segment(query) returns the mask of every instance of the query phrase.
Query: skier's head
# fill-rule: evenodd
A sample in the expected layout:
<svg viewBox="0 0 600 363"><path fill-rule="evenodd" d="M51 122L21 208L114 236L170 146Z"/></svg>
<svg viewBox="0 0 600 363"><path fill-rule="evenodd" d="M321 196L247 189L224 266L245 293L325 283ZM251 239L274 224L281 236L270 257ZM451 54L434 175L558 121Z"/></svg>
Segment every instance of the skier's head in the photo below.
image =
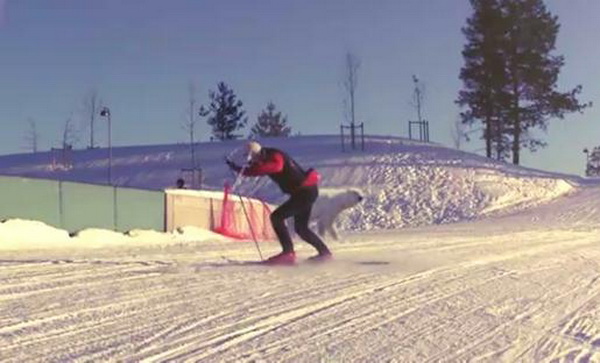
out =
<svg viewBox="0 0 600 363"><path fill-rule="evenodd" d="M254 141L249 141L246 145L246 151L248 156L248 160L254 160L258 158L260 154L262 148L260 144L258 142Z"/></svg>

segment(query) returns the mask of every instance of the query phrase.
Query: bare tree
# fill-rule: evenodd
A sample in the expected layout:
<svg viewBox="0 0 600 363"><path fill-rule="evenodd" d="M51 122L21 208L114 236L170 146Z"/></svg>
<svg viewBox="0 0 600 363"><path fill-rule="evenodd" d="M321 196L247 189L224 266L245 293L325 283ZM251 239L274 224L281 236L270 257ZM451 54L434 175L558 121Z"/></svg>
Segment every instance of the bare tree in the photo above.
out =
<svg viewBox="0 0 600 363"><path fill-rule="evenodd" d="M417 112L418 122L423 122L422 115L422 109L425 98L425 86L423 82L419 80L416 75L412 75L414 86L412 98L410 104L415 108Z"/></svg>
<svg viewBox="0 0 600 363"><path fill-rule="evenodd" d="M355 125L356 121L355 114L356 105L355 104L356 92L358 84L358 70L360 66L360 61L357 56L350 52L347 52L345 57L343 87L346 93L346 97L344 100L344 113L347 121L350 123L352 148L354 149L355 145Z"/></svg>
<svg viewBox="0 0 600 363"><path fill-rule="evenodd" d="M84 97L83 103L83 110L85 117L89 122L89 133L90 131L89 148L93 149L96 147L95 140L95 123L100 111L103 107L103 103L98 94L97 90L93 89Z"/></svg>
<svg viewBox="0 0 600 363"><path fill-rule="evenodd" d="M66 120L64 125L61 144L63 149L71 149L74 144L78 142L79 138L78 134L74 127L71 114Z"/></svg>
<svg viewBox="0 0 600 363"><path fill-rule="evenodd" d="M189 136L190 144L191 168L196 168L195 147L195 129L198 118L197 119L198 114L196 108L197 102L196 95L197 91L194 83L190 82L188 85L188 106L186 112L186 120L183 127Z"/></svg>
<svg viewBox="0 0 600 363"><path fill-rule="evenodd" d="M61 147L57 148L51 148L52 154L53 155L52 166L54 170L67 170L72 168L72 153L73 145L78 141L78 137L77 133L74 128L72 120L72 115L70 115L65 121L64 127L62 131L61 140Z"/></svg>
<svg viewBox="0 0 600 363"><path fill-rule="evenodd" d="M468 140L468 137L466 129L466 125L462 123L461 117L457 117L453 123L450 130L453 143L453 146L460 151L463 140Z"/></svg>
<svg viewBox="0 0 600 363"><path fill-rule="evenodd" d="M38 149L39 138L39 134L37 130L36 122L32 118L28 118L27 121L29 128L25 136L26 149L31 151L33 153L37 153Z"/></svg>

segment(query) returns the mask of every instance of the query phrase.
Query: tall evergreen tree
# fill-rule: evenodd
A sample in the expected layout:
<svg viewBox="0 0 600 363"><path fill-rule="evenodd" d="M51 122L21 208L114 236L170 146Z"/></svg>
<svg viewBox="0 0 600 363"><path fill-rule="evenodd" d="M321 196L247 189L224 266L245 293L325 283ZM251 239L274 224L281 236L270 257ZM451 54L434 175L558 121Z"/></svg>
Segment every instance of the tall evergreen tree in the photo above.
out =
<svg viewBox="0 0 600 363"><path fill-rule="evenodd" d="M505 156L504 140L501 136L502 132L501 119L499 115L503 102L506 98L504 91L505 80L502 48L504 23L500 7L499 0L470 0L473 11L473 16L467 19L467 25L461 29L467 40L462 52L465 63L460 73L460 78L463 82L464 88L459 93L457 104L468 109L460 114L463 123L471 127L478 122L482 122L483 137L486 147L486 156L492 159L494 150L497 158L502 160Z"/></svg>
<svg viewBox="0 0 600 363"><path fill-rule="evenodd" d="M267 106L266 110L261 111L257 118L257 122L253 126L251 130L251 137L289 137L292 128L287 125L287 117L283 116L281 112L275 112L276 106L270 101Z"/></svg>
<svg viewBox="0 0 600 363"><path fill-rule="evenodd" d="M248 118L244 116L246 112L242 110L243 102L236 99L236 96L232 89L227 86L224 82L219 82L217 92L210 91L209 96L211 101L207 109L201 106L200 115L207 118L207 122L212 128L212 132L213 136L222 141L240 138L242 135L233 133L245 127Z"/></svg>
<svg viewBox="0 0 600 363"><path fill-rule="evenodd" d="M555 89L560 68L564 65L564 57L552 54L559 28L558 19L547 10L542 0L471 0L473 14L463 29L467 42L462 53L466 63L459 74L465 88L459 92L457 103L467 109L461 115L463 122L470 125L480 121L483 125L487 156L492 158L493 152L500 161L512 155L513 163L520 164L520 152L523 147L534 151L545 144L542 140L534 138L532 131L536 129L546 130L550 118L563 118L567 112L582 111L592 103L582 104L577 100L581 85L563 94Z"/></svg>
<svg viewBox="0 0 600 363"><path fill-rule="evenodd" d="M505 50L507 79L509 84L507 90L510 96L507 112L508 121L512 135L512 159L514 164L520 164L520 151L523 146L533 151L546 145L542 140L534 138L529 131L538 128L546 131L549 119L554 118L562 119L567 112L582 111L592 103L581 104L577 98L583 88L579 85L567 92L559 92L556 85L560 70L564 63L564 57L552 53L555 49L556 38L560 27L557 16L552 15L546 8L542 0L502 0L502 6L507 25L505 32L507 40Z"/></svg>

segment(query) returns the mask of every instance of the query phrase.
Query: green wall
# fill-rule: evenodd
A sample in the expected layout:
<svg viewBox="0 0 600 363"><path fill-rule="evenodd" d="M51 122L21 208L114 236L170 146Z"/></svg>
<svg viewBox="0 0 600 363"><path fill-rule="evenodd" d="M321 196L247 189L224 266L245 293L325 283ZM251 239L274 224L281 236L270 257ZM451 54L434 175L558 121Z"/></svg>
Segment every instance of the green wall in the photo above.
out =
<svg viewBox="0 0 600 363"><path fill-rule="evenodd" d="M123 231L135 229L151 229L160 231L164 231L165 211L165 197L163 192L124 188L116 188L116 195L117 229Z"/></svg>
<svg viewBox="0 0 600 363"><path fill-rule="evenodd" d="M0 219L18 218L25 219L39 220L54 226L61 226L59 191L59 182L46 180L29 179L14 177L0 177Z"/></svg>
<svg viewBox="0 0 600 363"><path fill-rule="evenodd" d="M46 223L72 232L91 227L116 230L122 232L134 229L150 229L164 231L164 194L159 191L154 191L80 183L6 176L0 176L0 220L15 218L38 220Z"/></svg>

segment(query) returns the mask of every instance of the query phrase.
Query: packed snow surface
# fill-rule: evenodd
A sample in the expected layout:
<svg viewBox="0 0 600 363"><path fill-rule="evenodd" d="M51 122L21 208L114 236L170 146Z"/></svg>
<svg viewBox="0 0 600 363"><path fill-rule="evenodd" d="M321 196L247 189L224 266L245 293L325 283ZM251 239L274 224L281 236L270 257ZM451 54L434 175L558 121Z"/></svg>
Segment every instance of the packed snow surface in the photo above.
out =
<svg viewBox="0 0 600 363"><path fill-rule="evenodd" d="M73 235L38 222L10 220L0 224L0 337L0 362L67 361L189 361L216 362L263 361L392 361L411 362L434 361L555 361L600 362L600 187L596 182L493 163L472 155L434 146L412 145L395 140L376 139L369 154L338 155L324 145L320 152L309 147L303 155L299 144L315 141L310 138L287 142L291 153L318 168L330 188L358 187L366 191L367 201L343 215L341 241L328 241L336 259L316 266L303 260L314 253L308 245L296 240L300 264L292 267L267 267L244 262L261 259L254 243L229 240L201 230L185 229L168 235L154 231L131 231L125 235L91 229ZM265 180L245 182L240 188L276 200ZM262 257L279 252L276 242L259 242ZM29 173L35 165L14 163L7 168ZM141 175L143 167L131 162L130 167ZM223 172L211 185L218 186L227 174ZM157 172L154 187L161 187ZM131 182L137 177L121 175ZM151 153L146 160L158 160Z"/></svg>

